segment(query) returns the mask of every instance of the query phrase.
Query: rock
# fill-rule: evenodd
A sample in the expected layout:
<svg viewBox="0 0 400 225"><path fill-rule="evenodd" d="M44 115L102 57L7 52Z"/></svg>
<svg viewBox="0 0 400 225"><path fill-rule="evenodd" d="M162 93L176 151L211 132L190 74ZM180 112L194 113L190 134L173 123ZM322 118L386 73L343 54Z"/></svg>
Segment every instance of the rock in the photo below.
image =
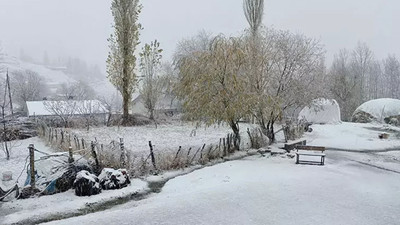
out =
<svg viewBox="0 0 400 225"><path fill-rule="evenodd" d="M27 186L26 186L21 190L18 198L21 199L26 199L31 197L41 192L40 191L40 190L36 188L31 188L33 187L29 185Z"/></svg>
<svg viewBox="0 0 400 225"><path fill-rule="evenodd" d="M129 176L126 170L124 169L115 170L110 168L104 168L99 176L99 178L101 187L105 190L112 189L120 189L126 187L130 182Z"/></svg>
<svg viewBox="0 0 400 225"><path fill-rule="evenodd" d="M73 186L75 190L75 194L78 196L88 196L95 195L101 193L101 190L99 180L97 176L88 172L89 171L83 170L79 172L78 172L75 180L73 184Z"/></svg>

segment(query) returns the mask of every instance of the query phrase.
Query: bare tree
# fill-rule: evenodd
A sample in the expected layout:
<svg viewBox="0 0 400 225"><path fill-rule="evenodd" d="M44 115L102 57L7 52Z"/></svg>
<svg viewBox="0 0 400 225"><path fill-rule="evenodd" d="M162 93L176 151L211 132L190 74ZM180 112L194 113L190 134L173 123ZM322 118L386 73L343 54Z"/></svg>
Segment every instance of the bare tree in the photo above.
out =
<svg viewBox="0 0 400 225"><path fill-rule="evenodd" d="M353 51L352 56L352 72L356 75L357 85L355 86L357 97L356 95L356 100L358 105L364 102L369 99L369 95L368 91L370 83L368 77L370 73L371 65L373 61L373 53L365 43L359 42L357 46Z"/></svg>
<svg viewBox="0 0 400 225"><path fill-rule="evenodd" d="M27 111L26 105L26 101L32 101L41 100L43 96L46 91L46 86L45 82L41 76L34 71L26 70L21 70L12 72L11 80L12 86L14 90L13 95L17 103L21 108L23 112Z"/></svg>
<svg viewBox="0 0 400 225"><path fill-rule="evenodd" d="M343 49L335 56L331 67L329 73L330 92L331 92L333 98L337 100L340 106L341 110L341 115L342 119L346 121L350 120L353 113L358 104L356 100L356 90L355 88L358 83L357 76L353 72L351 66L351 62L349 50Z"/></svg>
<svg viewBox="0 0 400 225"><path fill-rule="evenodd" d="M77 82L67 83L63 83L56 91L56 92L61 99L59 100L91 100L95 98L95 92L92 87L91 88L88 84L83 81L75 81Z"/></svg>
<svg viewBox="0 0 400 225"><path fill-rule="evenodd" d="M325 70L324 63L324 51L319 41L300 34L293 34L287 31L277 31L272 29L262 33L261 44L259 53L255 59L257 64L256 76L252 76L249 83L252 87L254 102L255 105L253 114L257 119L264 134L269 138L271 142L275 141L275 136L274 125L278 121L290 110L294 110L309 103L321 94Z"/></svg>
<svg viewBox="0 0 400 225"><path fill-rule="evenodd" d="M162 93L161 81L158 75L161 62L162 54L161 56L162 49L159 48L160 43L156 40L150 44L146 44L143 48L140 54L141 59L140 62L140 69L143 75L143 83L142 87L140 91L145 108L148 110L150 116L148 117L152 120L154 120L154 111L160 97Z"/></svg>
<svg viewBox="0 0 400 225"><path fill-rule="evenodd" d="M382 85L380 89L385 90L384 96L387 97L396 98L400 98L400 86L399 88L400 80L400 63L398 59L393 55L389 55L383 62L384 72L383 71L384 79L384 85Z"/></svg>
<svg viewBox="0 0 400 225"><path fill-rule="evenodd" d="M76 114L77 114L85 120L85 126L88 132L90 128L90 125L97 121L98 118L95 117L98 115L102 115L107 114L107 108L100 102L102 101L94 100L81 100L83 101L76 102L75 109L76 107Z"/></svg>
<svg viewBox="0 0 400 225"><path fill-rule="evenodd" d="M108 113L108 115L106 125L109 126L111 125L112 115L117 113L117 114L121 112L122 110L122 106L121 102L122 97L117 93L115 94L104 96L99 97L99 99L106 109L106 110Z"/></svg>
<svg viewBox="0 0 400 225"><path fill-rule="evenodd" d="M64 127L67 128L70 126L70 121L72 117L76 114L77 108L77 101L73 100L66 100L64 101L44 101L43 103L46 110L51 113L55 116L61 119L62 122Z"/></svg>
<svg viewBox="0 0 400 225"><path fill-rule="evenodd" d="M129 108L134 90L137 85L137 76L135 72L136 62L135 50L139 42L139 31L141 30L141 26L138 22L138 18L142 7L139 3L139 0L113 0L112 3L111 9L114 19L114 34L109 38L110 46L110 52L107 61L107 70L108 76L112 84L120 91L123 98L123 124L127 126L130 122L129 115Z"/></svg>

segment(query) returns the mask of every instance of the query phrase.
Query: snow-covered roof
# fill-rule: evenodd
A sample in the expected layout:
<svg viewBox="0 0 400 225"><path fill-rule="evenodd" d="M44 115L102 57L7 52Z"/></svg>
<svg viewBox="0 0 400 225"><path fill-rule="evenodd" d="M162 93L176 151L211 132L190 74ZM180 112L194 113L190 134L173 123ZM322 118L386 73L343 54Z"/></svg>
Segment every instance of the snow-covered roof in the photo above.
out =
<svg viewBox="0 0 400 225"><path fill-rule="evenodd" d="M80 101L76 100L70 100L66 101L26 101L28 112L28 116L43 116L66 115L77 115L98 114L103 114L108 112L105 106L98 100L84 100Z"/></svg>
<svg viewBox="0 0 400 225"><path fill-rule="evenodd" d="M398 99L386 98L383 98L379 99L371 100L369 101L364 103L355 110L354 114L361 111L361 112L365 112L369 114L378 120L382 120L387 117L396 116L400 115L400 100Z"/></svg>
<svg viewBox="0 0 400 225"><path fill-rule="evenodd" d="M299 114L298 120L302 120L303 119L307 121L307 122L314 123L324 124L329 123L339 123L341 120L340 108L336 100L332 99L328 99L320 98L312 101L311 105L309 106L304 107Z"/></svg>

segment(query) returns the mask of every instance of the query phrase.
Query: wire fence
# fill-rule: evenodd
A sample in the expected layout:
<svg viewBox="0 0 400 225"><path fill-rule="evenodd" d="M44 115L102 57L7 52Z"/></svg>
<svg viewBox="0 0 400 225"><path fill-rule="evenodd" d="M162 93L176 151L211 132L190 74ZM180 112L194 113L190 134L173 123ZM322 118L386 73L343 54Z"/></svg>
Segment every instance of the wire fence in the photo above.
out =
<svg viewBox="0 0 400 225"><path fill-rule="evenodd" d="M45 126L40 126L39 135L55 149L62 151L69 151L74 155L79 155L86 158L94 165L97 172L103 168L126 168L132 176L137 177L150 174L156 174L161 171L185 168L194 165L205 164L215 159L222 158L232 154L237 150L234 144L234 134L227 134L227 136L219 139L219 143L205 143L201 146L184 148L180 146L176 146L176 150L170 151L165 151L156 148L153 142L149 142L148 152L135 152L125 147L124 139L120 138L107 144L101 143L95 138L92 140L87 140L70 131L60 128L53 128Z"/></svg>

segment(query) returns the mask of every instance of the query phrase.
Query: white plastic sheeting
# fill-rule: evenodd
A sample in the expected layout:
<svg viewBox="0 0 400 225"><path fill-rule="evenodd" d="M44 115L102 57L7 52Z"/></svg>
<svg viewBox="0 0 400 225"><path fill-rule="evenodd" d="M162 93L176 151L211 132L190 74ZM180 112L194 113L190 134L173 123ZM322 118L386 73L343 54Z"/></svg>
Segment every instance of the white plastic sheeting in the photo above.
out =
<svg viewBox="0 0 400 225"><path fill-rule="evenodd" d="M341 121L340 109L339 105L336 100L332 99L328 99L320 98L312 101L312 103L308 106L304 107L299 114L298 120L306 120L307 122L321 124L325 124L329 123L329 124L342 122Z"/></svg>

